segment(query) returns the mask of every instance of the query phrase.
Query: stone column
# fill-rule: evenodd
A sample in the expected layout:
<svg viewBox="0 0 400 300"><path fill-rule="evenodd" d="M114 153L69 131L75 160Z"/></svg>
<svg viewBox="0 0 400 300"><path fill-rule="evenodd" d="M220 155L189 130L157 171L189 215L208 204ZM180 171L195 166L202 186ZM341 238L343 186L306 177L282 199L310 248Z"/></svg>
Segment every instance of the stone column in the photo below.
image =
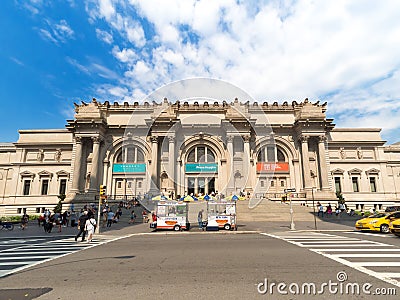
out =
<svg viewBox="0 0 400 300"><path fill-rule="evenodd" d="M242 175L246 176L245 188L247 191L251 189L251 172L252 172L250 164L250 135L246 135L244 136L243 137L244 145L244 149L243 168L244 174Z"/></svg>
<svg viewBox="0 0 400 300"><path fill-rule="evenodd" d="M227 138L227 151L228 149L230 167L228 170L228 175L227 173L228 179L228 183L226 191L226 196L229 196L234 190L234 186L233 188L234 182L234 176L233 172L234 166L233 156L234 156L233 146L233 142L234 136L230 135L228 135Z"/></svg>
<svg viewBox="0 0 400 300"><path fill-rule="evenodd" d="M325 135L320 135L322 136L319 136L318 146L319 158L319 168L321 179L321 188L324 189L329 189L328 169L326 160L325 143L326 138Z"/></svg>
<svg viewBox="0 0 400 300"><path fill-rule="evenodd" d="M99 137L92 137L93 145L92 160L90 180L90 188L88 188L92 191L96 191L98 190L99 168L100 139Z"/></svg>
<svg viewBox="0 0 400 300"><path fill-rule="evenodd" d="M76 147L75 152L74 171L73 178L72 187L71 191L75 193L79 193L80 191L81 169L82 161L82 138L77 136L76 135L75 140Z"/></svg>
<svg viewBox="0 0 400 300"><path fill-rule="evenodd" d="M150 137L152 146L151 163L151 176L150 187L150 191L153 195L153 196L159 192L157 185L158 180L157 179L157 174L158 154L158 136L152 136Z"/></svg>
<svg viewBox="0 0 400 300"><path fill-rule="evenodd" d="M175 140L174 136L168 136L169 144L169 171L170 187L170 191L173 191L176 196L175 187L175 181L176 183L175 174L176 163L175 156Z"/></svg>
<svg viewBox="0 0 400 300"><path fill-rule="evenodd" d="M301 137L302 149L302 165L303 169L304 187L306 189L311 189L312 187L310 170L309 159L309 151L308 144L309 136L302 135Z"/></svg>

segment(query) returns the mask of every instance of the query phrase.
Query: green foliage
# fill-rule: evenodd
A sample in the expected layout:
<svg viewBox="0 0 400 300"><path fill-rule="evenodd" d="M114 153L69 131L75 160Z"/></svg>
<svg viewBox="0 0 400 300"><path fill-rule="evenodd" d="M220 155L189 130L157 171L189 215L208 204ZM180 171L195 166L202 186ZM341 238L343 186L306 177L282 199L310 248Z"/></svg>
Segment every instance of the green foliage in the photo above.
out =
<svg viewBox="0 0 400 300"><path fill-rule="evenodd" d="M337 199L338 197L338 204L345 204L345 200L342 194L342 193L337 191L336 194Z"/></svg>
<svg viewBox="0 0 400 300"><path fill-rule="evenodd" d="M59 199L59 201L53 210L55 214L56 213L62 213L62 201L64 201L66 197L66 195L62 194L61 194L57 196Z"/></svg>
<svg viewBox="0 0 400 300"><path fill-rule="evenodd" d="M21 216L4 216L0 218L1 221L4 222L20 222L21 220Z"/></svg>

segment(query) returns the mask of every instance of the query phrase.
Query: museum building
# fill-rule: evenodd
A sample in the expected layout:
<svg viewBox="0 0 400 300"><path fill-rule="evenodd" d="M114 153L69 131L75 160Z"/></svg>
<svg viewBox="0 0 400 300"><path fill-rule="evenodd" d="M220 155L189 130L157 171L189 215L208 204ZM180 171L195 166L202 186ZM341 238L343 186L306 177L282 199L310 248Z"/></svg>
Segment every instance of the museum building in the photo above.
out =
<svg viewBox="0 0 400 300"><path fill-rule="evenodd" d="M327 104L312 103L306 99L301 102L243 103L236 99L231 102L197 101L172 103L165 99L159 103L102 103L94 99L89 103L75 104L75 115L73 120L68 120L65 129L45 130L20 130L18 142L12 143L0 143L0 215L20 214L26 210L29 214L40 213L47 208L52 209L58 201L57 195L66 194L66 203L79 205L98 201L100 184L106 186L108 200L130 200L137 196L150 198L161 193L175 198L188 194L211 194L230 195L244 193L252 197L280 200L284 194L285 189L295 189L292 200L302 202L314 200L336 203L338 191L343 195L348 206L359 209L381 208L400 203L400 144L386 145L380 134L380 128L337 128L331 119L326 118Z"/></svg>

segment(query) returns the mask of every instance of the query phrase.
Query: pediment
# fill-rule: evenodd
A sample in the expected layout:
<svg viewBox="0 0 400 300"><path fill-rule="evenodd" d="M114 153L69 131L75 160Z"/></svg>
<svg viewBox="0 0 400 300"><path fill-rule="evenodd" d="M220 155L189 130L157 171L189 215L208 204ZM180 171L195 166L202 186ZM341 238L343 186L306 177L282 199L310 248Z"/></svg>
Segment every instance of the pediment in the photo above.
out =
<svg viewBox="0 0 400 300"><path fill-rule="evenodd" d="M348 174L361 174L362 172L363 171L357 168L354 168L350 170L349 169Z"/></svg>
<svg viewBox="0 0 400 300"><path fill-rule="evenodd" d="M333 170L332 169L331 174L342 174L340 175L344 174L345 170L338 168L337 168Z"/></svg>

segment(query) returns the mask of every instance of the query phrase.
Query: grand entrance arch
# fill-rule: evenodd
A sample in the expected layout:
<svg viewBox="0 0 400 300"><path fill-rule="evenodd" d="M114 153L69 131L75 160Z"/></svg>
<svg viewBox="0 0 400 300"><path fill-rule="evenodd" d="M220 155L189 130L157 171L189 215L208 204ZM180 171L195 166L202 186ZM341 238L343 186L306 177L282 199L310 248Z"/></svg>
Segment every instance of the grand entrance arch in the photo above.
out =
<svg viewBox="0 0 400 300"><path fill-rule="evenodd" d="M184 146L181 150L181 165L180 169L181 179L180 191L181 195L202 195L222 192L226 186L228 178L226 173L227 167L226 155L224 150L222 141L216 139L212 137L204 137L198 138L192 138L185 142Z"/></svg>

